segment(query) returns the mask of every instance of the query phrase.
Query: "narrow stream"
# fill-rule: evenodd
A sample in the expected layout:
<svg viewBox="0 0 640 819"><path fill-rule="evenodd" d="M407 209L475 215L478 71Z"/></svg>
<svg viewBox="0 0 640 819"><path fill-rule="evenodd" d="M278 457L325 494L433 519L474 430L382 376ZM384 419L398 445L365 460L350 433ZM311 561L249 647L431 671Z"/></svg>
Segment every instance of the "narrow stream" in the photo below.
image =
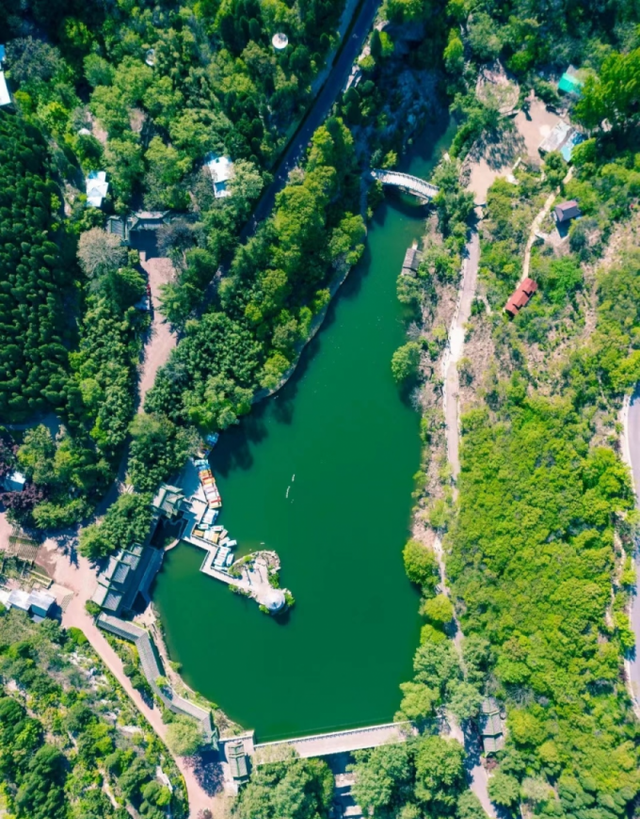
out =
<svg viewBox="0 0 640 819"><path fill-rule="evenodd" d="M259 741L390 721L400 701L398 683L410 678L419 631L418 596L404 575L401 551L409 532L413 476L419 465L418 415L402 400L389 372L392 352L406 340L395 289L405 251L422 232L426 211L407 198L391 194L375 215L369 231L365 256L340 290L319 333L305 351L295 376L277 396L262 403L241 425L223 434L211 460L223 500L221 521L240 545L240 554L259 548L276 549L282 560L281 582L293 592L297 604L282 623L260 613L254 602L234 595L225 587L198 571L204 553L184 543L168 553L154 590L154 600L162 616L171 657L181 663L184 679L246 728L255 728ZM435 141L433 125L417 142L401 170L426 177L451 138L451 128Z"/></svg>

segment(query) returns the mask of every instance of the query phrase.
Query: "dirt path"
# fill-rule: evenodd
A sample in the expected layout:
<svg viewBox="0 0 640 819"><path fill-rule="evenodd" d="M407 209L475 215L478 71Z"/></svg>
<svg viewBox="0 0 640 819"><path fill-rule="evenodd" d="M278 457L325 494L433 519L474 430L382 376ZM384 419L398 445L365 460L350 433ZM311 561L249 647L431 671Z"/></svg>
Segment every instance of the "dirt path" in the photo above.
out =
<svg viewBox="0 0 640 819"><path fill-rule="evenodd" d="M467 245L467 256L463 263L462 279L456 308L449 331L448 348L442 360L442 375L444 383L443 406L446 428L447 455L452 471L454 481L456 481L460 470L459 445L460 424L458 402L459 378L457 366L462 357L464 346L465 325L469 321L472 303L475 296L480 253L479 233L474 229ZM458 491L454 488L454 495Z"/></svg>
<svg viewBox="0 0 640 819"><path fill-rule="evenodd" d="M167 362L171 352L177 343L177 336L171 329L159 310L160 287L172 280L174 269L170 259L161 257L147 258L146 253L140 252L140 264L147 274L150 286L153 309L152 325L149 339L145 347L144 358L141 369L138 392L139 396L139 407L143 408L145 395L153 385L159 368Z"/></svg>
<svg viewBox="0 0 640 819"><path fill-rule="evenodd" d="M445 423L447 458L451 467L454 484L454 497L458 497L456 483L460 470L459 447L460 428L458 363L462 358L464 347L465 326L471 316L471 307L476 290L480 252L479 233L474 229L466 246L467 255L464 261L458 300L450 328L448 347L442 362L442 374L444 383L443 404ZM488 794L488 775L482 764L477 740L468 732L463 732L454 716L447 714L448 734L463 745L467 754L466 771L470 789L478 798L486 814L493 819L497 815ZM447 583L445 561L440 537L436 536L433 546L439 562L442 592L450 598L451 594ZM456 635L454 641L457 651L461 653L461 643L464 636L456 617Z"/></svg>

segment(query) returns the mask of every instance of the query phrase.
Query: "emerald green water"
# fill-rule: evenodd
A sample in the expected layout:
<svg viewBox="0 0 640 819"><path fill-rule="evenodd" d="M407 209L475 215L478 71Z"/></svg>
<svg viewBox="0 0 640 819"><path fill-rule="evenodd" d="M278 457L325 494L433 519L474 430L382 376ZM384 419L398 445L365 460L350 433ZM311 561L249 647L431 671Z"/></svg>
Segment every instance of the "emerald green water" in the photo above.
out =
<svg viewBox="0 0 640 819"><path fill-rule="evenodd" d="M295 376L276 396L260 404L241 425L223 434L211 460L223 499L221 521L240 545L240 554L259 548L276 549L282 561L281 582L295 595L296 606L281 622L262 614L254 602L232 594L228 588L198 571L204 552L185 543L168 553L154 591L172 658L181 662L184 679L246 728L255 728L259 741L391 721L400 701L398 683L410 678L419 629L417 594L404 575L401 553L410 523L412 477L419 465L418 415L402 401L390 372L391 353L406 340L395 291L405 250L422 233L424 211L393 195L378 210L369 231L365 255L334 299L323 327L304 352ZM425 175L431 164L432 145L424 137L403 170Z"/></svg>

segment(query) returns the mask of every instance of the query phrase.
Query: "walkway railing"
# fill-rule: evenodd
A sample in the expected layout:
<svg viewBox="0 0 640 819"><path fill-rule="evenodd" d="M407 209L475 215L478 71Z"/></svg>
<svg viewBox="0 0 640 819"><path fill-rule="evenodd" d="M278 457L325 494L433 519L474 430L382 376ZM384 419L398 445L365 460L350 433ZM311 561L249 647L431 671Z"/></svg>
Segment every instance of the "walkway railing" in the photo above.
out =
<svg viewBox="0 0 640 819"><path fill-rule="evenodd" d="M97 625L103 629L119 637L133 642L138 650L142 670L155 695L159 697L167 708L175 713L189 716L196 719L200 724L207 742L211 742L215 735L215 730L212 723L210 711L196 704L177 695L171 689L169 697L157 684L157 679L162 675L152 639L147 631L131 623L101 612L97 619Z"/></svg>
<svg viewBox="0 0 640 819"><path fill-rule="evenodd" d="M359 728L256 744L255 753L286 746L293 747L302 758L311 757L375 747L390 742L402 742L415 733L415 729L412 723L407 721L375 725Z"/></svg>
<svg viewBox="0 0 640 819"><path fill-rule="evenodd" d="M390 170L372 169L371 176L379 181L384 185L390 185L411 193L427 201L431 201L432 198L438 194L439 188L424 180L412 175Z"/></svg>

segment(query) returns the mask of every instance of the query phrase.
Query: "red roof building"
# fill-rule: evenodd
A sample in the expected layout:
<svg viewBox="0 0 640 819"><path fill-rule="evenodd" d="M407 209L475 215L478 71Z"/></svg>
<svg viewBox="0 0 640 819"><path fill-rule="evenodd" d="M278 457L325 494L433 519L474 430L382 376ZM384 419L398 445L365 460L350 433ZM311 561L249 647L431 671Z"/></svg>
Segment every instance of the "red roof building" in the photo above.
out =
<svg viewBox="0 0 640 819"><path fill-rule="evenodd" d="M515 317L528 302L530 298L538 288L537 283L527 276L522 283L520 283L515 291L510 297L507 302L504 309L511 317Z"/></svg>

